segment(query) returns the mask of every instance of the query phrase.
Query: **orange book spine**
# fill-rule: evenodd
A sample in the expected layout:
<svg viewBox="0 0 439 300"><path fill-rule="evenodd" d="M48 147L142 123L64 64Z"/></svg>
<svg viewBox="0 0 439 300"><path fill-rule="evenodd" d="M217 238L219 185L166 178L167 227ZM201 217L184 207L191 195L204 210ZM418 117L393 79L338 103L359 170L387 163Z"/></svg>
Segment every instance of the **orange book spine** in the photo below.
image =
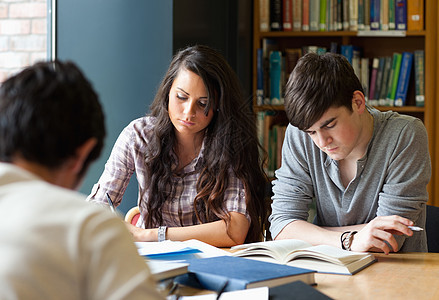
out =
<svg viewBox="0 0 439 300"><path fill-rule="evenodd" d="M410 0L408 1L407 2L407 29L410 31L420 31L424 30L424 0Z"/></svg>

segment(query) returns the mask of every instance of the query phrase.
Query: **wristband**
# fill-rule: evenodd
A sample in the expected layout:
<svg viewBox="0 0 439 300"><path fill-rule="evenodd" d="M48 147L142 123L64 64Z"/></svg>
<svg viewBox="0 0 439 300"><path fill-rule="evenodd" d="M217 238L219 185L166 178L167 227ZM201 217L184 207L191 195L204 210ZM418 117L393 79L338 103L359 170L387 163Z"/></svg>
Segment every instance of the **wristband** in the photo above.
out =
<svg viewBox="0 0 439 300"><path fill-rule="evenodd" d="M162 242L166 240L166 233L167 227L165 226L160 226L158 229L158 242Z"/></svg>
<svg viewBox="0 0 439 300"><path fill-rule="evenodd" d="M358 232L356 231L345 231L347 232L343 232L340 239L341 239L341 246L343 250L346 250L351 251L351 246L353 241L354 235Z"/></svg>

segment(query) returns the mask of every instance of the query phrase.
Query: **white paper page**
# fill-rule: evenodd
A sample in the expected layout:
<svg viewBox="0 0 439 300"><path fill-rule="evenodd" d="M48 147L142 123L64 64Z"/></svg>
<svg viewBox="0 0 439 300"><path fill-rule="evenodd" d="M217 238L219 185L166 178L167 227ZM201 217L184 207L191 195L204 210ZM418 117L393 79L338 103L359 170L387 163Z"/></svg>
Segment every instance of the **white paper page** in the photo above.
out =
<svg viewBox="0 0 439 300"><path fill-rule="evenodd" d="M145 255L167 253L178 252L186 248L198 249L202 252L193 254L199 258L213 257L218 256L230 255L231 253L198 240L193 239L186 241L172 241L168 240L161 242L135 242L139 254L143 256Z"/></svg>

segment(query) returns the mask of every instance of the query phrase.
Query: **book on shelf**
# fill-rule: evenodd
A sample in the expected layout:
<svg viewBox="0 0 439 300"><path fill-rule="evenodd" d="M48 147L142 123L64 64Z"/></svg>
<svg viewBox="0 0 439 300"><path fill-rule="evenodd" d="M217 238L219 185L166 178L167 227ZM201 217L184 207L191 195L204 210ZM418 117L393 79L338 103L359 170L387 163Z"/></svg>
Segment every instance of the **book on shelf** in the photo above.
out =
<svg viewBox="0 0 439 300"><path fill-rule="evenodd" d="M361 67L360 65L361 71L361 77L360 79L362 86L364 94L364 95L368 100L369 90L369 58L367 58L363 57L362 59L361 57Z"/></svg>
<svg viewBox="0 0 439 300"><path fill-rule="evenodd" d="M327 8L327 0L320 0L319 19L319 30L322 31L326 31L327 29L327 16L326 12Z"/></svg>
<svg viewBox="0 0 439 300"><path fill-rule="evenodd" d="M337 26L336 22L337 14L337 5L336 1L338 0L329 0L327 6L329 6L329 11L328 9L327 17L329 25L327 28L330 31L335 31Z"/></svg>
<svg viewBox="0 0 439 300"><path fill-rule="evenodd" d="M415 100L416 106L420 107L424 107L425 91L425 57L424 50L415 50L414 53L414 58L415 80Z"/></svg>
<svg viewBox="0 0 439 300"><path fill-rule="evenodd" d="M367 31L371 29L370 22L371 22L370 15L371 13L370 8L370 4L371 0L364 0L364 30L366 30Z"/></svg>
<svg viewBox="0 0 439 300"><path fill-rule="evenodd" d="M390 82L389 83L387 98L388 103L390 106L394 106L394 102L396 94L396 90L397 88L400 70L402 55L401 53L395 52L394 54L393 52L392 65L392 77Z"/></svg>
<svg viewBox="0 0 439 300"><path fill-rule="evenodd" d="M349 30L349 1L351 0L343 0L342 9L342 21L343 19L342 28L344 30Z"/></svg>
<svg viewBox="0 0 439 300"><path fill-rule="evenodd" d="M269 75L270 69L269 71L270 66L269 57L270 52L279 50L279 47L276 40L275 39L263 38L262 41L263 63L264 85L264 100L263 104L266 105L270 104L270 85L269 81L270 81Z"/></svg>
<svg viewBox="0 0 439 300"><path fill-rule="evenodd" d="M389 30L389 1L387 0L383 1L381 1L380 10L380 26L381 30Z"/></svg>
<svg viewBox="0 0 439 300"><path fill-rule="evenodd" d="M303 0L302 5L302 31L309 31L310 29L310 0Z"/></svg>
<svg viewBox="0 0 439 300"><path fill-rule="evenodd" d="M302 15L303 17L302 10L302 0L292 0L292 20L293 26L292 30L295 31L301 31L302 29Z"/></svg>
<svg viewBox="0 0 439 300"><path fill-rule="evenodd" d="M360 58L361 56L361 48L357 46L351 45L341 45L341 46L340 50L342 55L345 56L351 65L354 57Z"/></svg>
<svg viewBox="0 0 439 300"><path fill-rule="evenodd" d="M379 58L374 57L372 61L372 65L370 77L369 94L368 100L370 105L374 106L378 105L377 99L375 99L375 95L376 83L377 76L379 65Z"/></svg>
<svg viewBox="0 0 439 300"><path fill-rule="evenodd" d="M413 53L409 52L403 52L402 57L399 75L398 83L395 96L395 106L402 106L406 105L406 100L408 88L411 72L413 61Z"/></svg>
<svg viewBox="0 0 439 300"><path fill-rule="evenodd" d="M283 104L283 97L282 92L283 88L282 71L282 51L272 51L269 55L269 75L270 97L270 104L275 105L279 105Z"/></svg>
<svg viewBox="0 0 439 300"><path fill-rule="evenodd" d="M283 2L282 9L283 31L292 31L293 29L293 20L292 13L293 15L292 5L292 1L294 0L282 0Z"/></svg>
<svg viewBox="0 0 439 300"><path fill-rule="evenodd" d="M376 261L375 257L369 253L363 253L353 252L326 245L320 245L314 246L304 241L292 239L278 240L245 244L232 247L231 250L239 250L231 254L234 256L243 257L270 262L274 262L285 265L315 270L320 273L331 273L336 274L351 275L356 273L370 265Z"/></svg>
<svg viewBox="0 0 439 300"><path fill-rule="evenodd" d="M358 23L357 21L358 30L364 30L365 28L365 0L358 0Z"/></svg>
<svg viewBox="0 0 439 300"><path fill-rule="evenodd" d="M282 1L284 0L271 0L269 1L270 5L269 9L270 15L270 27L271 31L282 31Z"/></svg>
<svg viewBox="0 0 439 300"><path fill-rule="evenodd" d="M286 63L285 68L285 81L287 82L290 75L297 63L297 62L302 55L302 49L300 48L286 48L285 51L285 59Z"/></svg>
<svg viewBox="0 0 439 300"><path fill-rule="evenodd" d="M407 30L407 0L395 0L395 20L396 30Z"/></svg>
<svg viewBox="0 0 439 300"><path fill-rule="evenodd" d="M315 284L315 271L307 269L294 267L272 263L231 256L221 256L209 258L189 260L188 273L175 277L174 282L188 286L197 288L217 291L223 288L224 291L229 291L267 286L268 287L273 287L299 280L311 285Z"/></svg>
<svg viewBox="0 0 439 300"><path fill-rule="evenodd" d="M319 30L320 14L320 0L309 0L309 15L310 31L317 31Z"/></svg>
<svg viewBox="0 0 439 300"><path fill-rule="evenodd" d="M388 10L389 14L388 18L389 30L395 30L396 26L395 19L395 0L388 0L389 4L389 8Z"/></svg>
<svg viewBox="0 0 439 300"><path fill-rule="evenodd" d="M382 77L380 91L378 101L379 99L379 105L382 106L387 106L388 104L387 100L388 84L392 67L392 57L388 56L386 56L385 58L384 56L383 75Z"/></svg>
<svg viewBox="0 0 439 300"><path fill-rule="evenodd" d="M373 30L379 30L381 29L380 24L381 0L370 0L370 29Z"/></svg>
<svg viewBox="0 0 439 300"><path fill-rule="evenodd" d="M375 88L373 100L374 98L376 105L379 105L379 99L381 91L381 85L383 77L385 61L385 59L386 58L382 57L377 58L379 59L378 69L376 77Z"/></svg>
<svg viewBox="0 0 439 300"><path fill-rule="evenodd" d="M349 30L352 31L357 31L358 29L358 0L350 0L349 5Z"/></svg>
<svg viewBox="0 0 439 300"><path fill-rule="evenodd" d="M264 105L264 64L263 49L258 47L257 52L257 78L256 97L256 101L257 105Z"/></svg>
<svg viewBox="0 0 439 300"><path fill-rule="evenodd" d="M420 31L424 29L424 0L409 0L411 1L407 1L407 30L416 31Z"/></svg>
<svg viewBox="0 0 439 300"><path fill-rule="evenodd" d="M336 18L336 28L335 30L339 31L343 30L343 0L336 0L336 13L337 11Z"/></svg>
<svg viewBox="0 0 439 300"><path fill-rule="evenodd" d="M266 32L270 31L270 0L259 0L259 19L260 31L262 32Z"/></svg>

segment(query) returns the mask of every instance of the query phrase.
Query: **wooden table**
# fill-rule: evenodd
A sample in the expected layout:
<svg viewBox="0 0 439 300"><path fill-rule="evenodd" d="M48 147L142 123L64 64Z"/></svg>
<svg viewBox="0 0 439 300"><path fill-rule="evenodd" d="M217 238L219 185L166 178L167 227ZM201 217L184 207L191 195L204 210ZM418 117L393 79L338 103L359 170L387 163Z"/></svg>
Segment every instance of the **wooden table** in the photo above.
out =
<svg viewBox="0 0 439 300"><path fill-rule="evenodd" d="M439 253L396 253L388 255L380 254L375 254L378 261L360 272L352 276L327 274L316 274L317 289L332 298L337 299L411 299L419 300L424 299L439 299Z"/></svg>

